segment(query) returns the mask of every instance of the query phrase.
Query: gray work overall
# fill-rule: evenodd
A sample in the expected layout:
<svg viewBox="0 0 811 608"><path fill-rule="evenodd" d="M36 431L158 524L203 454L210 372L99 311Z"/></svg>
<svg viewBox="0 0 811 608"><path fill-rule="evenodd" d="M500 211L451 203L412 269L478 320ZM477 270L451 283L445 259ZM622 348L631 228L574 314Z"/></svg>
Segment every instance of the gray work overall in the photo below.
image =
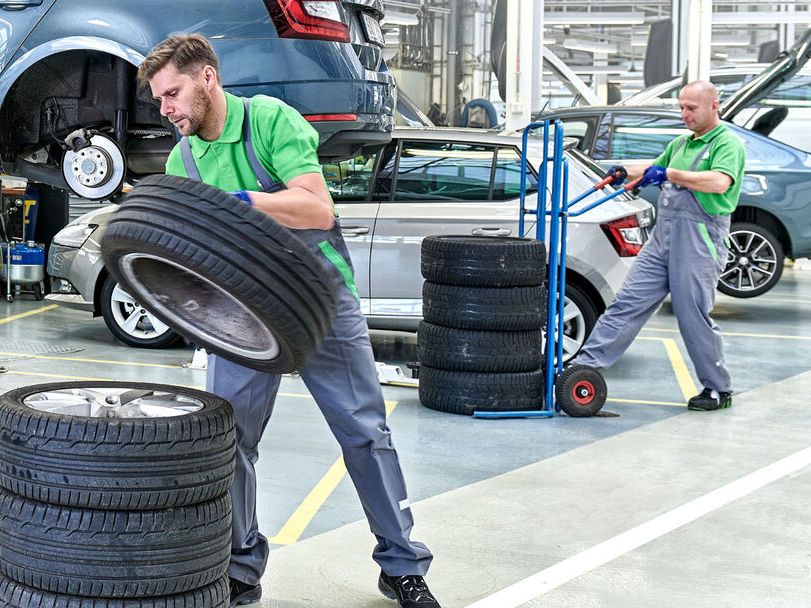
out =
<svg viewBox="0 0 811 608"><path fill-rule="evenodd" d="M723 359L723 345L721 331L710 316L715 300L716 285L726 262L726 243L731 217L707 214L692 191L665 181L658 200L657 221L650 240L645 244L633 265L619 293L599 320L580 353L572 362L596 368L606 368L614 364L630 345L642 327L669 293L682 338L702 386L721 392L731 392L730 377ZM712 143L708 143L697 155L689 170L694 171ZM680 149L679 144L674 150L673 155Z"/></svg>
<svg viewBox="0 0 811 608"><path fill-rule="evenodd" d="M409 540L413 522L404 479L386 420L384 398L379 384L365 316L361 313L349 255L337 220L332 230L293 230L295 234L318 252L324 269L340 286L337 316L319 348L300 371L300 375L328 423L342 450L344 463L358 494L372 532L378 540L372 557L388 575L426 574L433 556L425 545ZM254 466L258 459L258 445L271 415L281 379L279 375L254 371L214 355L208 355L207 390L228 400L234 408L237 431L236 471L231 493L233 508L232 554L228 572L231 577L251 585L258 584L266 567L269 550L267 539L259 532L256 516L256 478ZM264 192L283 190L283 185L273 181L254 153L249 124L249 100L244 100L243 140L249 161ZM188 177L201 181L188 144L181 143L181 150Z"/></svg>

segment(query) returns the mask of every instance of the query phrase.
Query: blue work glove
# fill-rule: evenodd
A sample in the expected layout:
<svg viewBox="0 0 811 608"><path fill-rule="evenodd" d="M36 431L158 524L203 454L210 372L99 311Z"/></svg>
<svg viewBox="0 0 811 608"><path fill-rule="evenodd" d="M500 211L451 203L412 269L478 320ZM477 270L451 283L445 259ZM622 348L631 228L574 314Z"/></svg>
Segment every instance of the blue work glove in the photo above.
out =
<svg viewBox="0 0 811 608"><path fill-rule="evenodd" d="M666 168L658 165L652 165L646 169L637 187L640 188L650 185L654 185L660 187L664 182L668 180L667 175Z"/></svg>
<svg viewBox="0 0 811 608"><path fill-rule="evenodd" d="M251 206L253 206L253 202L250 197L249 192L245 190L241 190L237 191L232 191L228 193L237 198Z"/></svg>
<svg viewBox="0 0 811 608"><path fill-rule="evenodd" d="M613 185L619 185L623 183L627 177L627 171L624 166L620 165L615 165L610 167L604 177L604 178L611 177L615 178L610 183Z"/></svg>

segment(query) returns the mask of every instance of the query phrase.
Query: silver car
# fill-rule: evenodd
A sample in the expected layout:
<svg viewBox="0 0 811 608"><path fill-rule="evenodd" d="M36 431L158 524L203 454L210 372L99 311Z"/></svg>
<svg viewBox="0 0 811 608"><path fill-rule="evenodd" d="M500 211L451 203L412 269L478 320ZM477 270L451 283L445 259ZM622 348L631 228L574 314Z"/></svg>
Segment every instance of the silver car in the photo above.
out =
<svg viewBox="0 0 811 608"><path fill-rule="evenodd" d="M352 256L362 307L371 328L416 331L421 315L420 247L423 236L441 234L518 236L521 137L474 129L404 128L394 130L392 143L379 152L322 167L340 216L342 231ZM650 204L630 195L623 195L571 220L569 226L564 348L568 358L577 352L599 316L618 290L635 256L647 238L653 215ZM103 268L98 248L99 236L115 206L111 205L80 217L56 236L50 252L48 270L52 277L51 301L82 308L102 317L120 340L135 346L157 347L172 341L175 335L113 283ZM602 170L577 150L567 150L570 197L590 189L602 176ZM527 207L535 207L538 168L542 160L542 142L533 138L530 145ZM610 189L587 198L574 209L581 208ZM527 222L526 235L535 236L535 224Z"/></svg>

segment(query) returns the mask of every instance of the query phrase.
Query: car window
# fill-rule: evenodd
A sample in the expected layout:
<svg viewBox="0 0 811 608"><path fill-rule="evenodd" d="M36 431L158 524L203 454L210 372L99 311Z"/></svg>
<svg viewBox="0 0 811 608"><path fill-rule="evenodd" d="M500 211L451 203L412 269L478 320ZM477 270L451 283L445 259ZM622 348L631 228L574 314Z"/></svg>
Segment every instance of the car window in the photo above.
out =
<svg viewBox="0 0 811 608"><path fill-rule="evenodd" d="M500 147L497 152L496 165L494 173L492 200L499 200L512 199L520 195L521 173L521 156L517 149L510 147ZM527 193L537 192L537 177L529 171L526 183Z"/></svg>
<svg viewBox="0 0 811 608"><path fill-rule="evenodd" d="M368 200L371 187L377 155L373 154L370 155L360 155L348 160L335 163L322 164L322 171L329 191L334 201L339 202Z"/></svg>
<svg viewBox="0 0 811 608"><path fill-rule="evenodd" d="M657 157L674 137L688 132L680 119L675 118L637 114L621 114L617 113L614 117L609 157L613 159L648 159Z"/></svg>
<svg viewBox="0 0 811 608"><path fill-rule="evenodd" d="M566 138L573 138L578 141L577 148L588 154L592 151L590 150L598 117L581 117L561 118L564 126L564 133Z"/></svg>
<svg viewBox="0 0 811 608"><path fill-rule="evenodd" d="M398 201L419 200L488 200L490 196L490 188L495 152L494 146L476 144L422 141L403 141L398 165L393 199Z"/></svg>

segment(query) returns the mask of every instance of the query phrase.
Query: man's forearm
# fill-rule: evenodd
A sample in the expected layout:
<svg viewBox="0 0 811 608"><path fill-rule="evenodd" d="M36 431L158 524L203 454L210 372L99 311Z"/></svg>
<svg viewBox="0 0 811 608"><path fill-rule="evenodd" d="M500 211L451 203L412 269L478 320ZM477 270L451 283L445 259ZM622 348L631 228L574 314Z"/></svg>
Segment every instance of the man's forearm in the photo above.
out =
<svg viewBox="0 0 811 608"><path fill-rule="evenodd" d="M250 192L250 196L255 208L269 215L275 220L289 228L304 229L318 229L327 230L333 227L334 221L334 212L330 201L325 199L323 195L316 194L305 188L296 186L273 193Z"/></svg>
<svg viewBox="0 0 811 608"><path fill-rule="evenodd" d="M722 172L713 170L703 171L687 171L668 168L667 173L668 180L679 186L685 187L691 190L706 193L723 193L727 191L732 184L732 178Z"/></svg>

